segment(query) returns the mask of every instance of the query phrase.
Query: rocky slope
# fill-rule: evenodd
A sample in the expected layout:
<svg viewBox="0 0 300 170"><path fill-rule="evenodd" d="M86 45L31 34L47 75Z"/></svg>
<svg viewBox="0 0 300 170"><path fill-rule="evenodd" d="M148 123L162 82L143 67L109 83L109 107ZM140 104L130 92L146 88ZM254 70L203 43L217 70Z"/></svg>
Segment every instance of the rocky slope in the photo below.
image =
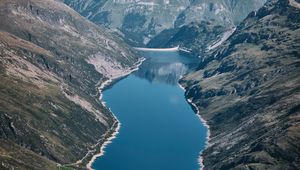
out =
<svg viewBox="0 0 300 170"><path fill-rule="evenodd" d="M100 103L98 87L103 86L103 82L116 78L128 73L138 62L136 55L117 37L91 23L61 2L54 0L19 0L15 1L3 0L0 3L0 90L0 169L54 169L60 165L71 164L77 162L78 167L84 165L91 155L95 153L99 145L112 130L116 124L116 120L108 110Z"/></svg>
<svg viewBox="0 0 300 170"><path fill-rule="evenodd" d="M234 27L228 30L227 28L214 22L204 21L198 23L195 22L187 25L185 25L179 28L165 30L161 32L158 36L154 37L147 45L148 47L153 48L158 48L156 47L165 48L179 46L185 53L191 56L203 56L208 50L209 46L222 40L223 35L227 35L227 32L231 33L235 29Z"/></svg>
<svg viewBox="0 0 300 170"><path fill-rule="evenodd" d="M75 0L65 0L64 2L95 23L100 25L104 25L115 29L119 29L125 36L126 41L133 46L142 46L148 43L149 40L158 33L165 29L173 27L173 23L176 19L179 14L189 5L189 0L156 0L152 1L144 0L115 0L109 1L103 0L99 1L93 0L89 1Z"/></svg>
<svg viewBox="0 0 300 170"><path fill-rule="evenodd" d="M93 0L88 1L78 0L64 0L64 2L96 24L102 25L120 30L127 42L134 46L142 46L146 45L150 42L149 47L163 47L175 45L173 44L175 43L161 44L162 38L166 42L176 35L181 27L190 25L194 22L198 23L205 22L210 22L214 25L222 26L227 30L238 24L240 22L246 17L248 13L259 8L264 4L265 0L250 0L246 1L240 0L159 0L150 1L146 0L115 0L111 1L103 0L99 1ZM154 37L155 42L151 41Z"/></svg>
<svg viewBox="0 0 300 170"><path fill-rule="evenodd" d="M205 169L287 169L299 169L300 165L300 95L300 8L299 1L291 0L270 0L267 4L256 12L252 12L237 28L234 34L219 47L215 49L203 59L197 71L186 76L181 82L187 89L186 95L196 106L195 110L199 110L199 114L205 119L210 127L210 134L209 144L203 154Z"/></svg>
<svg viewBox="0 0 300 170"><path fill-rule="evenodd" d="M179 46L184 49L189 51L190 55L195 56L203 56L208 51L220 44L234 31L236 26L252 11L254 11L262 7L266 0L253 0L249 1L233 0L194 0L196 1L191 1L191 3L183 12L179 14L177 18L174 22L174 27L165 30L161 32L150 41L147 45L149 47L168 47Z"/></svg>
<svg viewBox="0 0 300 170"><path fill-rule="evenodd" d="M240 23L251 11L256 10L263 6L266 0L250 0L246 1L236 0L192 0L188 7L178 16L175 22L175 27L180 27L181 25L185 25L193 22L208 21L214 21L222 25L231 27Z"/></svg>

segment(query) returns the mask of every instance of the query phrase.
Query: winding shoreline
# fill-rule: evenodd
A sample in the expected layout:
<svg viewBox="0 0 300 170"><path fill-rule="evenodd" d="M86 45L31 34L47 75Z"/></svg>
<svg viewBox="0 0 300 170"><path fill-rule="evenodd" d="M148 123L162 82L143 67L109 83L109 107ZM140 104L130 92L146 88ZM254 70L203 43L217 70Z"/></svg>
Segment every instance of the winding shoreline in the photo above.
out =
<svg viewBox="0 0 300 170"><path fill-rule="evenodd" d="M105 152L105 149L108 144L112 143L112 140L116 138L119 132L121 125L121 123L117 120L115 116L114 117L116 121L115 123L117 123L117 127L116 128L112 128L113 132L110 137L109 136L101 146L100 148L100 152L98 154L94 155L93 156L86 166L87 169L90 170L95 170L92 167L93 162L99 157L103 156Z"/></svg>
<svg viewBox="0 0 300 170"><path fill-rule="evenodd" d="M146 60L145 58L141 58L133 68L123 74L113 78L109 79L105 81L100 85L98 89L100 94L99 97L99 99L102 105L106 107L112 114L113 117L115 121L115 123L113 123L118 125L115 128L114 124L111 129L107 132L110 133L111 133L109 137L105 139L104 138L105 142L102 144L101 144L100 149L99 153L92 156L91 160L87 163L86 168L89 170L94 170L92 167L93 162L99 157L103 156L105 152L105 149L108 144L112 143L112 140L116 138L119 131L121 127L121 123L113 113L110 108L106 106L106 103L102 100L103 96L103 90L114 82L130 74L135 71L137 71L142 63ZM101 143L99 143L95 144L98 145Z"/></svg>
<svg viewBox="0 0 300 170"><path fill-rule="evenodd" d="M103 96L103 93L104 89L111 85L115 82L127 76L133 72L138 70L140 66L145 60L145 58L141 58L133 68L123 74L117 76L110 79L108 79L101 84L98 89L100 94L99 97L100 102L111 112L113 117L115 121L113 125L109 131L106 133L108 133L109 137L105 137L107 134L104 134L104 140L103 138L98 141L105 141L101 144L100 142L94 145L96 146L101 145L98 153L92 156L92 157L88 163L86 164L86 168L89 170L94 170L92 167L93 162L99 157L103 156L105 153L105 149L108 144L112 143L112 140L116 138L118 134L121 127L121 123L113 113L110 108L106 106L106 103L102 100ZM210 134L209 126L206 120L201 117L200 112L198 108L195 103L193 103L191 99L187 99L185 95L186 100L194 109L192 110L196 111L197 116L201 122L207 129L206 141L205 148L206 149L209 144L210 136L211 132ZM204 167L202 154L202 150L199 155L198 162L201 168L199 169L203 169ZM186 89L179 83L178 82L179 87L186 93ZM165 49L168 50L175 50L175 48L171 48L173 49Z"/></svg>
<svg viewBox="0 0 300 170"><path fill-rule="evenodd" d="M203 159L202 152L208 147L211 134L210 132L210 128L209 125L208 125L206 120L201 117L200 112L198 108L195 103L192 103L194 102L190 99L187 99L185 95L185 97L187 102L196 110L196 114L197 116L205 127L207 128L206 143L204 150L201 151L199 155L198 162L201 167L200 170L204 169ZM179 83L178 82L179 87L184 91L185 94L186 90L180 83Z"/></svg>

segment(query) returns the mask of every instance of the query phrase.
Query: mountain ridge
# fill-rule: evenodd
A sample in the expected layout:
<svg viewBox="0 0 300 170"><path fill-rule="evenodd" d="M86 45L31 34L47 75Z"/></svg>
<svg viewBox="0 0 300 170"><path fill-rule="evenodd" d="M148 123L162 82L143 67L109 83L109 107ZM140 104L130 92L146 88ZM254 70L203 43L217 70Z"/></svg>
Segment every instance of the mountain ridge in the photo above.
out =
<svg viewBox="0 0 300 170"><path fill-rule="evenodd" d="M1 78L0 87L0 120L1 124L0 133L1 139L0 154L1 160L0 169L39 169L44 168L53 169L65 165L83 168L95 153L99 152L99 147L114 130L117 121L112 114L99 100L100 94L98 87L103 87L103 83L127 74L136 67L139 61L138 55L118 37L90 22L60 1L46 0L11 1L5 0L0 2L0 57L0 74ZM76 162L84 157L83 161ZM21 154L20 152L29 154Z"/></svg>
<svg viewBox="0 0 300 170"><path fill-rule="evenodd" d="M178 29L183 26L187 26L193 23L209 22L223 26L226 30L238 24L248 13L261 7L266 0L252 0L248 2L237 0L224 0L220 1L216 0L211 1L203 0L190 1L188 0L177 1L162 0L164 1L157 0L149 2L145 0L123 1L100 1L64 0L65 3L96 24L119 30L123 34L126 42L133 46L147 46L150 41L159 37L162 36L169 38L175 34ZM156 46L160 48L164 46Z"/></svg>
<svg viewBox="0 0 300 170"><path fill-rule="evenodd" d="M205 169L297 169L300 163L298 158L299 152L299 123L300 119L299 100L300 86L299 71L299 34L300 26L299 9L291 6L289 0L271 0L256 12L252 12L237 28L235 32L221 45L202 58L197 70L183 78L180 82L186 89L186 97L193 102L209 126L211 134L208 145L202 154Z"/></svg>

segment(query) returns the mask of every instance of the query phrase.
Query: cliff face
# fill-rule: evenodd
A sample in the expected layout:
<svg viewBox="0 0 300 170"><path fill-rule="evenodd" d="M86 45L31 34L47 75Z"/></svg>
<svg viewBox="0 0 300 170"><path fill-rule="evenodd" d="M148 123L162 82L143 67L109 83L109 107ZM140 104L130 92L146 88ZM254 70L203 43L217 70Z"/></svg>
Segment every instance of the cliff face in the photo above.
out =
<svg viewBox="0 0 300 170"><path fill-rule="evenodd" d="M186 96L196 104L202 117L208 121L211 134L209 144L203 154L205 169L296 169L300 167L299 157L300 153L300 125L300 66L300 3L292 0L272 0L256 12L251 13L237 28L235 32L225 43L203 58L197 71L186 76L181 82L187 89Z"/></svg>
<svg viewBox="0 0 300 170"><path fill-rule="evenodd" d="M0 169L56 169L56 163L63 164L74 163L84 157L90 149L90 154L94 154L99 139L103 139L115 124L115 120L111 113L100 103L98 87L106 80L117 78L129 72L138 60L135 54L117 37L91 23L61 2L53 0L36 0L16 1L2 0L0 4L0 90L0 158L1 162ZM86 156L82 163L86 163L90 155Z"/></svg>

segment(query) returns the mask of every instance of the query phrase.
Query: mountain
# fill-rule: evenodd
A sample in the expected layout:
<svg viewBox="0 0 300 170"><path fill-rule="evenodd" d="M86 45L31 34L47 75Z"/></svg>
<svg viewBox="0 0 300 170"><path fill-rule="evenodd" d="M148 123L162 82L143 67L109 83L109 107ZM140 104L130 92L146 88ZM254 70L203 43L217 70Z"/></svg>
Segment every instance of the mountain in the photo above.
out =
<svg viewBox="0 0 300 170"><path fill-rule="evenodd" d="M194 0L183 12L179 14L177 18L174 22L174 28L170 28L163 31L149 41L150 42L146 45L153 48L162 47L168 47L179 46L183 49L188 51L190 55L195 56L203 56L208 51L222 43L225 40L232 34L236 27L250 12L255 11L261 7L262 7L266 0L252 0L248 1L234 0Z"/></svg>
<svg viewBox="0 0 300 170"><path fill-rule="evenodd" d="M214 46L214 44L219 44L228 38L235 29L234 27L229 29L217 23L209 21L202 21L199 23L194 22L183 26L179 28L169 29L163 31L151 40L147 45L147 46L151 48L155 48L159 47L164 48L179 46L182 51L186 54L193 56L204 56L208 50L210 46Z"/></svg>
<svg viewBox="0 0 300 170"><path fill-rule="evenodd" d="M3 0L0 3L0 94L0 169L55 169L66 164L84 166L94 153L99 151L99 146L109 134L113 132L117 123L112 114L99 100L100 94L98 88L103 88L108 81L128 74L138 63L139 59L135 53L118 37L92 23L61 2L54 0L19 0L15 1Z"/></svg>
<svg viewBox="0 0 300 170"><path fill-rule="evenodd" d="M196 72L190 73L179 82L186 88L186 96L194 105L194 109L206 120L210 130L209 143L202 155L203 159L204 169L299 169L300 165L299 157L300 153L300 102L299 98L300 92L300 2L293 0L270 0L261 8L257 12L253 12L239 25L234 33L223 44L209 52L209 54L203 57Z"/></svg>
<svg viewBox="0 0 300 170"><path fill-rule="evenodd" d="M222 25L231 27L240 23L251 11L256 10L263 6L266 0L250 0L246 1L236 0L191 0L191 2L187 8L178 16L175 22L175 27L180 27L181 25L185 25L193 22L208 21L214 21Z"/></svg>
<svg viewBox="0 0 300 170"><path fill-rule="evenodd" d="M114 29L119 29L125 36L126 41L133 46L142 46L148 43L149 40L158 33L165 29L173 27L173 23L176 19L179 14L189 5L189 0L156 0L152 1L144 0L119 0L107 1L103 0L99 1L95 0L88 1L76 0L65 0L64 2L73 8L81 14L86 17L93 22L97 24L107 26Z"/></svg>
<svg viewBox="0 0 300 170"><path fill-rule="evenodd" d="M178 31L182 27L193 23L208 22L220 25L227 29L232 28L244 19L250 12L259 8L264 4L265 0L251 0L247 1L237 0L158 0L151 1L145 0L115 0L111 1L103 0L98 1L94 0L87 1L77 0L64 0L65 3L96 24L119 30L129 44L133 46L144 46L148 44L149 47L164 47L174 45L174 43L160 45L163 36L164 41L171 39ZM155 42L151 41L153 38Z"/></svg>

